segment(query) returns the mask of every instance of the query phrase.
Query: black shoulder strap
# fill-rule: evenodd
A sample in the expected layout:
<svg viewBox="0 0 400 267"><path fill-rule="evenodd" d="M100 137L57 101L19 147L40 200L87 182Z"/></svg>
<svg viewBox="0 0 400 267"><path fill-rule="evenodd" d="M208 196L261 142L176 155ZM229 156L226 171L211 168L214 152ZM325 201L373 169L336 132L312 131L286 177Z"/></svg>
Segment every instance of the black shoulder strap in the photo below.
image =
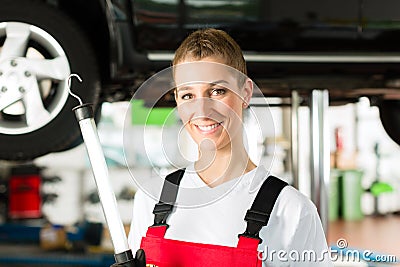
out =
<svg viewBox="0 0 400 267"><path fill-rule="evenodd" d="M155 206L153 211L154 217L154 226L161 225L166 225L166 221L169 215L172 211L175 203L179 187L180 182L184 174L185 169L180 169L166 176L162 190L159 202Z"/></svg>
<svg viewBox="0 0 400 267"><path fill-rule="evenodd" d="M238 236L244 236L258 239L262 241L259 237L259 232L263 226L267 225L273 208L276 201L282 189L288 184L280 179L273 176L269 176L264 182L257 194L255 199L251 207L247 212L245 218L247 222L247 227L245 232Z"/></svg>

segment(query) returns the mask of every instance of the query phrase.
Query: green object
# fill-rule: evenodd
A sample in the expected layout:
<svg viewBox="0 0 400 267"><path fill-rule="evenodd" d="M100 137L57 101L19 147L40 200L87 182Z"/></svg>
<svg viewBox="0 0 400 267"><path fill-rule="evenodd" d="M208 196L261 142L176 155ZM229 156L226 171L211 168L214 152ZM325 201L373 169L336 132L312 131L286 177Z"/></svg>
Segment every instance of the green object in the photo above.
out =
<svg viewBox="0 0 400 267"><path fill-rule="evenodd" d="M339 180L341 173L339 170L333 169L332 168L330 176L329 191L329 204L328 217L330 221L338 220L339 216Z"/></svg>
<svg viewBox="0 0 400 267"><path fill-rule="evenodd" d="M381 195L383 193L393 192L394 190L392 186L390 184L382 182L375 182L371 185L370 189L370 193L371 191L372 195L376 196L376 197Z"/></svg>
<svg viewBox="0 0 400 267"><path fill-rule="evenodd" d="M363 214L361 208L361 197L364 191L362 187L361 183L363 172L359 170L345 170L341 172L341 177L340 186L341 194L340 198L342 215L343 219L348 220L359 220L363 218Z"/></svg>
<svg viewBox="0 0 400 267"><path fill-rule="evenodd" d="M144 104L144 100L138 100L136 99L131 101L132 123L134 125L151 125L170 126L176 123L176 117L174 113L174 108L161 107L157 108L147 108Z"/></svg>

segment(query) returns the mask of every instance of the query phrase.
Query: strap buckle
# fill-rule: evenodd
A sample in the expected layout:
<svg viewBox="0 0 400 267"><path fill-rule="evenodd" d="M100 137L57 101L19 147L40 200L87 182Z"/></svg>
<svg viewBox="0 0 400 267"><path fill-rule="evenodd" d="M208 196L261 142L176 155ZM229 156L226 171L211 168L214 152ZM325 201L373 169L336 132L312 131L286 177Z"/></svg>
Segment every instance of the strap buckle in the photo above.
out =
<svg viewBox="0 0 400 267"><path fill-rule="evenodd" d="M157 203L154 208L153 210L153 214L160 214L168 212L172 212L173 206L173 205L166 203L160 202L162 203Z"/></svg>
<svg viewBox="0 0 400 267"><path fill-rule="evenodd" d="M173 205L160 202L162 203L157 203L154 208L153 213L155 216L154 222L153 226L167 225L166 222L166 220L168 216L172 211L173 209Z"/></svg>
<svg viewBox="0 0 400 267"><path fill-rule="evenodd" d="M262 223L263 225L267 225L270 215L269 213L266 213L249 209L246 214L245 219L247 221L253 221L258 223Z"/></svg>
<svg viewBox="0 0 400 267"><path fill-rule="evenodd" d="M260 231L263 226L267 225L270 215L270 214L249 209L246 214L245 219L247 222L247 227L244 233L240 234L239 235L240 238L242 236L251 238L258 239L260 244L262 240L259 236Z"/></svg>

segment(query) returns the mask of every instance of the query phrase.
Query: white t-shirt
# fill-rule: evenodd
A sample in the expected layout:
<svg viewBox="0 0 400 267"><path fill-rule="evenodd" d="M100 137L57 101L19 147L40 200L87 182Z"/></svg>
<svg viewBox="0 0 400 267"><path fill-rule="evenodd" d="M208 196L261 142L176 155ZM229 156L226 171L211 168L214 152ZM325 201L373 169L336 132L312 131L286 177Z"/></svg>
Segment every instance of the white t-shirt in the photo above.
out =
<svg viewBox="0 0 400 267"><path fill-rule="evenodd" d="M176 201L177 205L166 221L169 226L164 238L206 244L212 244L237 247L238 235L244 232L246 228L246 223L244 219L246 212L251 206L262 183L268 176L268 172L263 167L259 167L238 178L231 180L213 188L207 186L196 173L192 164L187 169L181 181ZM263 252L263 266L332 266L329 256L325 237L318 214L314 205L308 198L290 186L286 186L280 194L275 204L267 226L263 227L260 232L260 236L263 240L258 249ZM158 201L160 193L160 185L155 191L151 193L140 190L135 195L131 230L127 239L134 253L140 246L141 239L146 235L147 228L153 224L154 217L152 213L154 206Z"/></svg>

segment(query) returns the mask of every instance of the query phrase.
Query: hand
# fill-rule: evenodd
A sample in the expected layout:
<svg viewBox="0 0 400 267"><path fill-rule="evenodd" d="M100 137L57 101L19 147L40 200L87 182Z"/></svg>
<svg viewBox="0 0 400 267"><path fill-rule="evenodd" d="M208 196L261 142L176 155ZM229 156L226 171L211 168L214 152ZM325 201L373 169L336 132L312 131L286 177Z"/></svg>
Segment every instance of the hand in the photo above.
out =
<svg viewBox="0 0 400 267"><path fill-rule="evenodd" d="M136 251L135 258L128 262L122 263L116 263L111 266L112 267L146 267L146 260L145 253L143 249L139 249Z"/></svg>
<svg viewBox="0 0 400 267"><path fill-rule="evenodd" d="M146 267L146 260L145 253L143 249L139 249L136 251L135 258L135 267Z"/></svg>

